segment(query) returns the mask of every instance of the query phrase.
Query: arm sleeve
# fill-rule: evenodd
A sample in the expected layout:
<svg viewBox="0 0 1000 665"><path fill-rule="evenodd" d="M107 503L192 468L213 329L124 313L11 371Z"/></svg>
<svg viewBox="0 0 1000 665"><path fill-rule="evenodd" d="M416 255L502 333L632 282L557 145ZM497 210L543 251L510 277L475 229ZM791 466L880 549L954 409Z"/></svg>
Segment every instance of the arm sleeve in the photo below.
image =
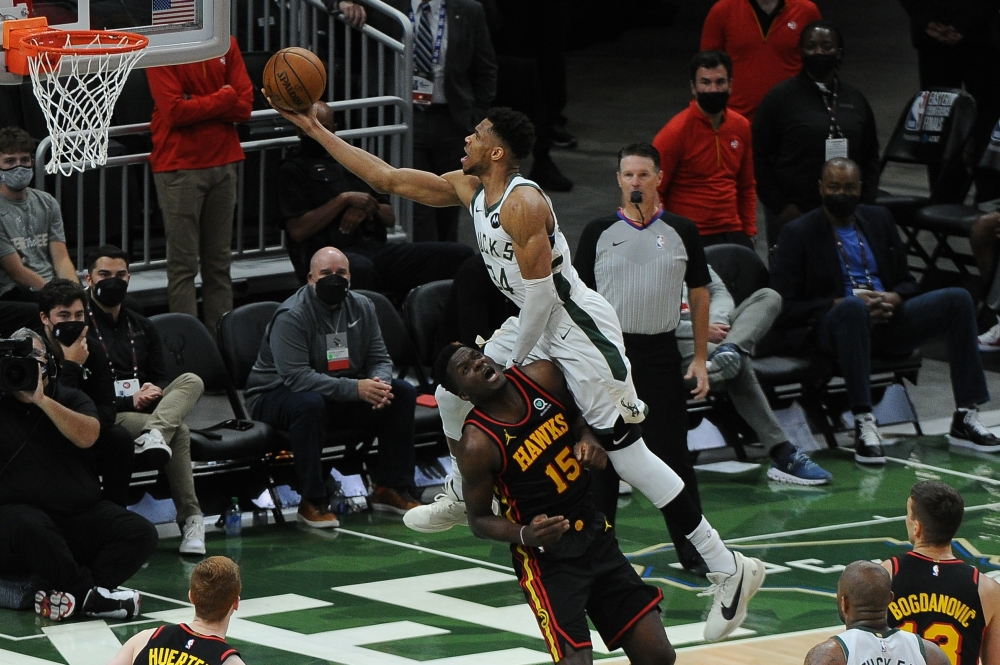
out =
<svg viewBox="0 0 1000 665"><path fill-rule="evenodd" d="M316 370L311 364L311 356L310 339L302 324L286 311L272 323L270 334L270 345L277 373L282 379L286 387L293 392L315 392L330 400L343 401L358 401L358 379L332 377Z"/></svg>
<svg viewBox="0 0 1000 665"><path fill-rule="evenodd" d="M754 116L752 127L752 147L756 193L768 210L776 215L781 213L791 202L784 196L778 183L778 177L773 164L780 140L780 128L778 124L780 102L773 89L763 99Z"/></svg>
<svg viewBox="0 0 1000 665"><path fill-rule="evenodd" d="M698 288L708 285L712 280L698 230L693 222L685 218L671 220L670 225L677 231L681 238L688 256L684 281L688 289Z"/></svg>
<svg viewBox="0 0 1000 665"><path fill-rule="evenodd" d="M704 22L701 36L700 51L716 50L727 52L725 34L725 18L722 5L724 3L720 1L714 4L710 10Z"/></svg>
<svg viewBox="0 0 1000 665"><path fill-rule="evenodd" d="M581 280L592 290L597 290L595 277L596 247L599 238L604 229L599 224L596 220L587 224L582 233L575 253L573 264Z"/></svg>
<svg viewBox="0 0 1000 665"><path fill-rule="evenodd" d="M475 41L470 69L470 77L473 88L473 100L475 117L470 121L477 122L488 109L496 96L498 69L496 57L490 36L486 15L481 5L474 3Z"/></svg>
<svg viewBox="0 0 1000 665"><path fill-rule="evenodd" d="M865 115L862 154L862 162L859 166L862 170L862 201L866 203L875 203L880 177L879 145L875 120L872 110L865 99L864 103L864 111Z"/></svg>
<svg viewBox="0 0 1000 665"><path fill-rule="evenodd" d="M543 278L532 280L523 280L525 287L525 301L520 313L518 332L512 354L512 359L515 364L521 364L534 347L543 333L553 309L560 303L554 284L553 278L551 274Z"/></svg>
<svg viewBox="0 0 1000 665"><path fill-rule="evenodd" d="M231 46L226 58L226 81L236 93L237 98L234 104L217 119L232 122L247 122L250 118L253 102L253 85L250 79L238 45L235 38L231 37Z"/></svg>
<svg viewBox="0 0 1000 665"><path fill-rule="evenodd" d="M148 68L146 72L150 90L156 107L167 126L171 128L183 127L207 120L216 119L224 115L239 102L235 88L221 88L213 94L201 96L193 96L189 99L184 99L184 91L177 75L177 67L168 66Z"/></svg>
<svg viewBox="0 0 1000 665"><path fill-rule="evenodd" d="M753 159L752 140L749 124L744 141L746 148L743 154L740 169L737 180L737 206L743 232L748 236L752 237L757 234L756 219L756 211L757 201Z"/></svg>

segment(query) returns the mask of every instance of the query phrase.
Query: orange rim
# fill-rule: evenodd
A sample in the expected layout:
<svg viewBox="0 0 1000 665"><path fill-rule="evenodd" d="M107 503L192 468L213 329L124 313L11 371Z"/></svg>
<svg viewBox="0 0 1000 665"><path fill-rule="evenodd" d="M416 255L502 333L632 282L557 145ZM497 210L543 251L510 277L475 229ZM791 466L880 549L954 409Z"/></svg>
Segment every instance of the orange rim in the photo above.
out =
<svg viewBox="0 0 1000 665"><path fill-rule="evenodd" d="M18 47L29 59L43 53L48 53L60 56L92 56L127 53L143 49L149 44L149 39L141 34L119 31L95 30L74 30L68 31L49 30L27 35L20 40Z"/></svg>

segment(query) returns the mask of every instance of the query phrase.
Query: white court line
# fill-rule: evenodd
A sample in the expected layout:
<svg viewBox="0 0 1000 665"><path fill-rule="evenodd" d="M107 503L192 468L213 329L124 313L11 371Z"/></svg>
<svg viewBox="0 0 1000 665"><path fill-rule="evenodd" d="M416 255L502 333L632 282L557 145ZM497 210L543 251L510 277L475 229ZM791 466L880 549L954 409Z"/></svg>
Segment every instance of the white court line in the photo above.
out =
<svg viewBox="0 0 1000 665"><path fill-rule="evenodd" d="M905 465L914 468L926 470L930 470L967 479L975 480L995 485L1000 485L1000 480L977 475L943 468L912 461L907 459L895 458L887 456L886 460Z"/></svg>
<svg viewBox="0 0 1000 665"><path fill-rule="evenodd" d="M421 546L393 540L360 532L339 528L338 532L397 546L466 562L489 567L509 573L512 571L512 566L497 564L447 552L436 550Z"/></svg>

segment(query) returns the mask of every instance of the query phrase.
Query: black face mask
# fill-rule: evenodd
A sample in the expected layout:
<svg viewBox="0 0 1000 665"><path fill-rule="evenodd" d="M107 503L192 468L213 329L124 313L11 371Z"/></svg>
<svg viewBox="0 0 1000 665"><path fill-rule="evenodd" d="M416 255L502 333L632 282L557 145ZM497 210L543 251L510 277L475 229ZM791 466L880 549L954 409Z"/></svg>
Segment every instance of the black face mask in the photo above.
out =
<svg viewBox="0 0 1000 665"><path fill-rule="evenodd" d="M126 294L128 287L128 281L117 277L111 277L96 282L93 286L93 296L99 303L107 307L115 307L121 304Z"/></svg>
<svg viewBox="0 0 1000 665"><path fill-rule="evenodd" d="M816 53L818 54L804 54L802 57L803 66L806 72L814 79L818 80L826 78L830 73L838 67L839 63L839 59L837 55Z"/></svg>
<svg viewBox="0 0 1000 665"><path fill-rule="evenodd" d="M54 324L53 329L53 335L58 342L63 346L68 347L75 343L82 333L84 328L86 327L86 323L82 321L65 321Z"/></svg>
<svg viewBox="0 0 1000 665"><path fill-rule="evenodd" d="M851 216L854 212L860 201L860 196L847 194L832 194L827 195L822 198L823 205L830 214L839 219L845 219Z"/></svg>
<svg viewBox="0 0 1000 665"><path fill-rule="evenodd" d="M345 298L350 284L346 278L340 275L332 274L323 277L315 282L315 286L316 296L323 302L332 308L339 306Z"/></svg>
<svg viewBox="0 0 1000 665"><path fill-rule="evenodd" d="M730 95L730 91L724 91L720 92L696 92L696 99L699 106L706 114L712 115L719 113L725 109Z"/></svg>
<svg viewBox="0 0 1000 665"><path fill-rule="evenodd" d="M317 141L308 136L302 136L300 139L300 146L303 155L314 158L326 156L329 154L324 147Z"/></svg>

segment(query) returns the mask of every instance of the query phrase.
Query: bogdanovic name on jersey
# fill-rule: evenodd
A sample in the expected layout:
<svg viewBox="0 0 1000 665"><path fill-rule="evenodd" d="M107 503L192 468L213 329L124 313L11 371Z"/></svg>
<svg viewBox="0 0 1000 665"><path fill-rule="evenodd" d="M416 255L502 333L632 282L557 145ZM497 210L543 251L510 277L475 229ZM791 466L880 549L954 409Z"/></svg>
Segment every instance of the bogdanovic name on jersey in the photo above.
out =
<svg viewBox="0 0 1000 665"><path fill-rule="evenodd" d="M953 597L944 594L930 593L921 593L899 598L889 604L889 610L897 621L905 617L925 612L935 612L945 614L952 617L964 627L968 627L970 621L976 618L977 614L975 610Z"/></svg>

